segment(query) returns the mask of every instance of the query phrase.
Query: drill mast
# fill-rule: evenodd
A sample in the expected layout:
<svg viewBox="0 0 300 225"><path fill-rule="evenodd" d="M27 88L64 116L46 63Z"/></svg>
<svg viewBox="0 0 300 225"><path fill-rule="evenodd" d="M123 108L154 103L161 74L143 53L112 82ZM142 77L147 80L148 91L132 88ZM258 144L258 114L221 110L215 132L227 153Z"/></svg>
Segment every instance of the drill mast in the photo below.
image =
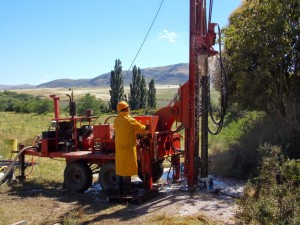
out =
<svg viewBox="0 0 300 225"><path fill-rule="evenodd" d="M202 179L208 176L208 98L209 94L208 71L208 57L218 54L212 48L215 41L216 35L214 31L215 24L209 22L207 25L206 14L206 0L190 0L190 35L189 68L189 96L188 100L189 104L189 118L185 131L186 143L185 141L186 157L185 167L188 185L192 189L198 182L199 172ZM199 147L199 129L201 123L201 144ZM199 157L199 148L201 149Z"/></svg>

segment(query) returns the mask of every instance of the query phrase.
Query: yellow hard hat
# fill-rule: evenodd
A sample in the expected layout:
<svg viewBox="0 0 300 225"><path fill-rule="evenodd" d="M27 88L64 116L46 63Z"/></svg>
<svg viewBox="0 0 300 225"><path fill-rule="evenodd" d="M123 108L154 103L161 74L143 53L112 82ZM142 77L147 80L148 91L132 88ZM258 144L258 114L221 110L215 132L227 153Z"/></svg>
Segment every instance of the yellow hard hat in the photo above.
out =
<svg viewBox="0 0 300 225"><path fill-rule="evenodd" d="M120 101L117 105L117 111L119 112L126 108L130 107L129 106L125 101Z"/></svg>

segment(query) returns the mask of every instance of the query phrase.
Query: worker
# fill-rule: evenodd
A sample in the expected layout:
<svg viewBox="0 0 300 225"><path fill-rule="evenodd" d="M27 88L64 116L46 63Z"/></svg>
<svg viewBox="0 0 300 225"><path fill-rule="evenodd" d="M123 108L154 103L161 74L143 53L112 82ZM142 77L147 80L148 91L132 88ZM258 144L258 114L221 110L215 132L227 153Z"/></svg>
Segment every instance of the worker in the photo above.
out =
<svg viewBox="0 0 300 225"><path fill-rule="evenodd" d="M127 194L131 191L131 176L138 175L138 168L136 146L136 133L144 133L148 128L148 124L147 126L140 123L135 119L130 116L130 109L128 104L124 101L120 101L117 105L118 116L116 117L114 121L115 139L116 155L115 159L118 188L120 194Z"/></svg>

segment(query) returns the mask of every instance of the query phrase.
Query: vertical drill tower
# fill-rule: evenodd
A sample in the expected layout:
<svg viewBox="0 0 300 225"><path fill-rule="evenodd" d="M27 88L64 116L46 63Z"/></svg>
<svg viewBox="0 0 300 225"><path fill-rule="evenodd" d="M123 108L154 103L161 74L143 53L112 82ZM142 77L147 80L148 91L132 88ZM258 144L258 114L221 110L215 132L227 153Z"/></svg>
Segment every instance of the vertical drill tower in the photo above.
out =
<svg viewBox="0 0 300 225"><path fill-rule="evenodd" d="M215 24L210 22L210 14L209 17L209 21L207 24L206 13L206 0L190 0L190 32L189 67L189 123L185 130L186 142L186 161L185 165L186 169L187 181L189 188L194 188L198 181L198 177L204 178L208 176L208 98L209 94L208 71L208 57L218 54L212 47L215 42L216 35L214 31ZM211 14L212 1L210 1L210 12ZM201 142L199 142L200 135L201 133Z"/></svg>

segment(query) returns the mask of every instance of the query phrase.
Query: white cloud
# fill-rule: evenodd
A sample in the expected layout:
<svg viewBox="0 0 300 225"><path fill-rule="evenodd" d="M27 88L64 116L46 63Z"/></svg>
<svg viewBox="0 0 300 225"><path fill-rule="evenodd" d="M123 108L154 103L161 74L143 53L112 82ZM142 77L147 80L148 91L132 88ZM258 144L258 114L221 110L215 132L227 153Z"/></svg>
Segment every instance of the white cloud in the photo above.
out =
<svg viewBox="0 0 300 225"><path fill-rule="evenodd" d="M162 34L161 32L158 38L161 39L166 39L168 41L172 43L176 42L177 38L177 34L174 32L172 32L167 30L163 30Z"/></svg>

